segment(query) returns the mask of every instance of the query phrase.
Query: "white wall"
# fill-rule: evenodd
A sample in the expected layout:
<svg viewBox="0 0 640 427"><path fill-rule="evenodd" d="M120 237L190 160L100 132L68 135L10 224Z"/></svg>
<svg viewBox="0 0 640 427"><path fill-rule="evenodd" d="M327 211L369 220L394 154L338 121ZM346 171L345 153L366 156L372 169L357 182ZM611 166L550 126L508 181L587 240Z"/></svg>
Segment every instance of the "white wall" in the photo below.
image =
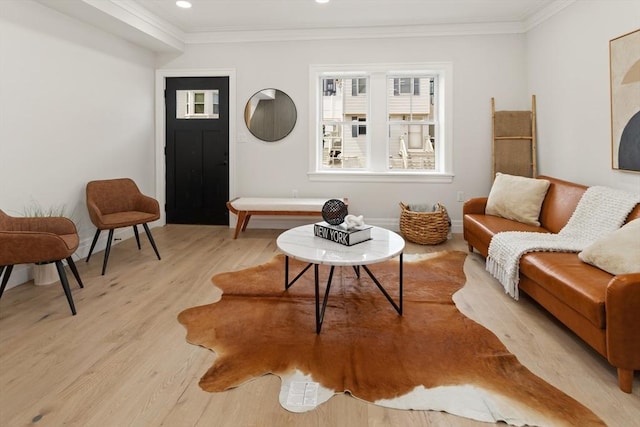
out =
<svg viewBox="0 0 640 427"><path fill-rule="evenodd" d="M529 32L527 36L527 58L530 90L537 96L539 173L592 185L603 185L640 192L640 173L612 170L611 164L610 76L609 71L609 40L640 28L640 2L635 0L579 0Z"/></svg>
<svg viewBox="0 0 640 427"><path fill-rule="evenodd" d="M370 223L398 228L399 202L442 202L448 209L455 223L460 224L462 203L456 202L456 191L464 191L467 197L487 194L490 187L491 119L489 98L496 97L501 107L508 109L525 109L530 105L530 96L526 89L525 36L521 35L492 35L378 39L204 44L187 45L185 52L179 56L165 55L158 57L158 69L173 69L230 68L236 70L237 101L236 123L238 141L231 141L235 148L236 196L271 196L290 197L294 188L300 196L347 196L350 201L350 213L363 214ZM307 179L309 144L309 65L315 64L402 63L440 61L453 63L454 103L453 128L455 177L452 184L381 183L341 183L311 182ZM247 131L242 114L246 101L258 90L272 86L290 94L298 109L298 121L292 133L282 141L274 143L260 142ZM261 217L252 218L252 227L260 226Z"/></svg>
<svg viewBox="0 0 640 427"><path fill-rule="evenodd" d="M134 179L145 193L153 195L155 190L154 155L154 54L30 0L2 0L0 11L0 160L0 208L11 215L21 216L25 208L34 201L43 206L64 205L79 227L81 246L76 256L85 256L95 229L87 216L84 191L89 180L128 176ZM27 266L15 266L10 285L28 280ZM105 246L102 238L97 251Z"/></svg>

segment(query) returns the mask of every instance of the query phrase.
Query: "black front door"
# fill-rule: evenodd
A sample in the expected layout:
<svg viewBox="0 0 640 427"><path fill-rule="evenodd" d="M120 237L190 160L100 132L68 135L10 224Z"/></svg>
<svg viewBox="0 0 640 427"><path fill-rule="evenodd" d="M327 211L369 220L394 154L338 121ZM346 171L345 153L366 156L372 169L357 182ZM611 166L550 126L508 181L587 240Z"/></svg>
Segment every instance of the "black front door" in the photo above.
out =
<svg viewBox="0 0 640 427"><path fill-rule="evenodd" d="M165 104L166 108L166 211L167 223L229 225L229 215L226 206L229 194L229 77L181 77L179 78L166 78Z"/></svg>

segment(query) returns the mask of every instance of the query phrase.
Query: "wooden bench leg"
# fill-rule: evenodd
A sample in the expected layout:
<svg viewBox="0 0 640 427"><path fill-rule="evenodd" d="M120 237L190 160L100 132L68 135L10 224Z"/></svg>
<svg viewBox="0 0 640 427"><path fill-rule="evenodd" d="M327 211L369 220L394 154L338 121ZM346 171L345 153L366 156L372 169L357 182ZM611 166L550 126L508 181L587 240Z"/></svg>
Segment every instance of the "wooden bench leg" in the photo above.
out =
<svg viewBox="0 0 640 427"><path fill-rule="evenodd" d="M242 226L242 230L243 232L246 231L247 226L251 217L251 214L247 214L245 218Z"/></svg>
<svg viewBox="0 0 640 427"><path fill-rule="evenodd" d="M242 228L245 221L245 217L248 213L245 211L238 211L237 216L237 221L233 239L237 239L239 233Z"/></svg>
<svg viewBox="0 0 640 427"><path fill-rule="evenodd" d="M634 370L630 369L617 368L619 388L626 393L632 393L633 380L634 374Z"/></svg>

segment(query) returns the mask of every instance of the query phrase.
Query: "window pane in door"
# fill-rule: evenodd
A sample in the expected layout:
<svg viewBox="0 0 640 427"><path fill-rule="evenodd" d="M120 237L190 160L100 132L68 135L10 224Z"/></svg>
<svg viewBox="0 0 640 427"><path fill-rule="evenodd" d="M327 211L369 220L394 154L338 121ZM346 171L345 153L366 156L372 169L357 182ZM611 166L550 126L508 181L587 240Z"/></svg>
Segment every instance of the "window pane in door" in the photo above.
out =
<svg viewBox="0 0 640 427"><path fill-rule="evenodd" d="M176 119L219 119L219 90L176 90Z"/></svg>

